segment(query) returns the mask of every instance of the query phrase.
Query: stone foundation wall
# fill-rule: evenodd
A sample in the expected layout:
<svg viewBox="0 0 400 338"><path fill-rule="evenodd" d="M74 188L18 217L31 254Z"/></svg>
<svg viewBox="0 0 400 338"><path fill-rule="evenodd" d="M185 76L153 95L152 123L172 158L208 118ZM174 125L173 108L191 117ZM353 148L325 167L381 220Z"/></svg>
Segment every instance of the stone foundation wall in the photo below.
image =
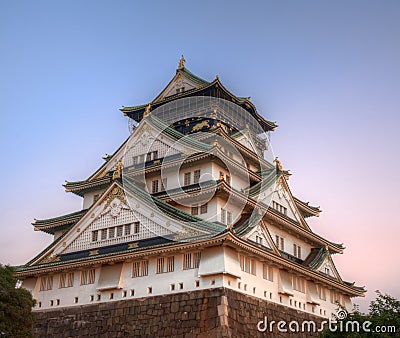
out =
<svg viewBox="0 0 400 338"><path fill-rule="evenodd" d="M178 293L139 299L133 299L50 310L36 311L36 318L34 326L34 337L172 337L288 337L307 337L318 336L318 334L305 333L285 334L278 331L275 324L274 333L257 331L257 323L267 315L269 321L273 320L277 322L283 320L288 323L293 320L297 320L300 324L304 320L313 320L320 323L321 318L299 311L245 295L229 289L220 288L208 290L203 290L187 293Z"/></svg>

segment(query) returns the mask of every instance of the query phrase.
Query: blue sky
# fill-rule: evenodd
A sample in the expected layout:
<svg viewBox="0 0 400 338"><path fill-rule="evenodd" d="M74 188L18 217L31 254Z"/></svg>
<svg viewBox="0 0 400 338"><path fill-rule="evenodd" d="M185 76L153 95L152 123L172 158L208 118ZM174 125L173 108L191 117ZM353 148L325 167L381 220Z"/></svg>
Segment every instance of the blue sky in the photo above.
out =
<svg viewBox="0 0 400 338"><path fill-rule="evenodd" d="M376 288L400 298L398 262L396 260L400 225L397 217L400 162L399 158L400 56L400 3L395 1L297 1L223 2L205 1L192 4L188 2L78 1L59 2L49 1L2 1L0 5L0 97L2 166L0 172L2 190L0 208L0 263L24 264L52 240L49 235L33 232L30 224L34 218L46 218L81 209L81 198L65 193L61 185L65 180L84 180L100 165L104 154L113 152L128 135L127 121L119 111L119 107L145 103L153 99L173 77L180 55L184 53L189 70L210 81L217 74L225 86L239 96L250 96L261 114L280 125L271 137L275 152L293 175L289 183L297 196L323 208L321 217L310 222L314 231L336 242L344 242L347 248L344 255L336 256L335 260L344 279L356 281L370 290L366 300L358 301L364 308Z"/></svg>

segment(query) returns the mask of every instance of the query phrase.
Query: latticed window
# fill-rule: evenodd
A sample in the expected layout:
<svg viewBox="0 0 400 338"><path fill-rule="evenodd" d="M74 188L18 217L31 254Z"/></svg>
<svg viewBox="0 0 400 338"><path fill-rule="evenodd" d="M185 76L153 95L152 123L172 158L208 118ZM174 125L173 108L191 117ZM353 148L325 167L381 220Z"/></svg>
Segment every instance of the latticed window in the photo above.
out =
<svg viewBox="0 0 400 338"><path fill-rule="evenodd" d="M164 257L159 257L161 258L157 258L156 272L157 274L164 273L165 259Z"/></svg>
<svg viewBox="0 0 400 338"><path fill-rule="evenodd" d="M131 224L125 224L124 227L124 235L126 236L131 234Z"/></svg>
<svg viewBox="0 0 400 338"><path fill-rule="evenodd" d="M263 264L263 278L270 281L273 281L273 269L272 267L265 264Z"/></svg>
<svg viewBox="0 0 400 338"><path fill-rule="evenodd" d="M256 275L256 262L255 260L250 258L243 255L240 255L239 257L241 270L245 272L250 273L254 275Z"/></svg>
<svg viewBox="0 0 400 338"><path fill-rule="evenodd" d="M227 211L227 225L231 225L232 223L232 213L229 211Z"/></svg>
<svg viewBox="0 0 400 338"><path fill-rule="evenodd" d="M95 280L95 269L87 269L89 270L85 270L81 271L80 282L81 286L82 285L94 284Z"/></svg>
<svg viewBox="0 0 400 338"><path fill-rule="evenodd" d="M319 297L321 300L325 300L326 302L326 290L325 288L321 286L317 286Z"/></svg>
<svg viewBox="0 0 400 338"><path fill-rule="evenodd" d="M336 304L336 303L340 303L340 295L337 291L331 290L330 293L330 299L331 303Z"/></svg>
<svg viewBox="0 0 400 338"><path fill-rule="evenodd" d="M222 208L221 209L221 223L226 224L226 210Z"/></svg>
<svg viewBox="0 0 400 338"><path fill-rule="evenodd" d="M157 193L159 190L159 181L157 180L153 180L152 183L152 193Z"/></svg>
<svg viewBox="0 0 400 338"><path fill-rule="evenodd" d="M198 268L199 266L200 261L201 257L201 253L199 252L196 252L192 253L187 253L183 254L183 270Z"/></svg>
<svg viewBox="0 0 400 338"><path fill-rule="evenodd" d="M134 222L133 225L133 232L134 234L138 234L140 230L140 222Z"/></svg>
<svg viewBox="0 0 400 338"><path fill-rule="evenodd" d="M174 256L169 256L171 257L161 257L157 258L156 269L156 273L158 274L163 273L170 272L174 271Z"/></svg>
<svg viewBox="0 0 400 338"><path fill-rule="evenodd" d="M73 286L74 274L75 273L71 272L69 273L61 273L59 276L59 288L64 288L71 287Z"/></svg>
<svg viewBox="0 0 400 338"><path fill-rule="evenodd" d="M171 257L167 257L167 267L166 272L173 272L174 270L174 256L169 256Z"/></svg>
<svg viewBox="0 0 400 338"><path fill-rule="evenodd" d="M137 261L133 262L132 267L132 276L133 278L138 277L147 276L148 274L148 260L140 260L142 261Z"/></svg>
<svg viewBox="0 0 400 338"><path fill-rule="evenodd" d="M98 241L98 230L94 230L96 231L92 231L92 242L94 242Z"/></svg>
<svg viewBox="0 0 400 338"><path fill-rule="evenodd" d="M293 244L293 255L298 258L301 258L301 247L299 245L295 244Z"/></svg>
<svg viewBox="0 0 400 338"><path fill-rule="evenodd" d="M41 291L52 290L53 286L53 276L42 276L40 279L40 286L39 290Z"/></svg>
<svg viewBox="0 0 400 338"><path fill-rule="evenodd" d="M107 238L107 229L103 229L102 231L101 229L101 240L106 240Z"/></svg>
<svg viewBox="0 0 400 338"><path fill-rule="evenodd" d="M285 215L287 215L287 208L278 203L274 201L272 203L273 210L274 209L281 213Z"/></svg>
<svg viewBox="0 0 400 338"><path fill-rule="evenodd" d="M117 237L122 237L123 235L123 226L121 225L122 226L117 226Z"/></svg>
<svg viewBox="0 0 400 338"><path fill-rule="evenodd" d="M193 206L192 208L191 206L191 215L198 215L198 207L197 206Z"/></svg>
<svg viewBox="0 0 400 338"><path fill-rule="evenodd" d="M207 213L208 209L208 205L207 203L202 205L201 206L200 210L201 214Z"/></svg>
<svg viewBox="0 0 400 338"><path fill-rule="evenodd" d="M198 170L195 170L194 173L194 181L195 185L197 183L199 183L200 179L201 172L199 168Z"/></svg>
<svg viewBox="0 0 400 338"><path fill-rule="evenodd" d="M255 236L256 242L257 243L262 245L263 243L263 238L260 236L257 235Z"/></svg>
<svg viewBox="0 0 400 338"><path fill-rule="evenodd" d="M162 178L161 183L161 191L163 191L167 190L167 178Z"/></svg>
<svg viewBox="0 0 400 338"><path fill-rule="evenodd" d="M184 186L190 185L191 183L191 172L188 172L184 174Z"/></svg>
<svg viewBox="0 0 400 338"><path fill-rule="evenodd" d="M293 289L300 292L305 293L305 280L302 278L297 276L293 276L292 279L292 283Z"/></svg>
<svg viewBox="0 0 400 338"><path fill-rule="evenodd" d="M276 235L275 237L275 241L277 248L283 251L284 251L284 238L279 236L280 235Z"/></svg>
<svg viewBox="0 0 400 338"><path fill-rule="evenodd" d="M116 228L114 227L112 227L108 229L109 231L109 238L115 238L115 230Z"/></svg>

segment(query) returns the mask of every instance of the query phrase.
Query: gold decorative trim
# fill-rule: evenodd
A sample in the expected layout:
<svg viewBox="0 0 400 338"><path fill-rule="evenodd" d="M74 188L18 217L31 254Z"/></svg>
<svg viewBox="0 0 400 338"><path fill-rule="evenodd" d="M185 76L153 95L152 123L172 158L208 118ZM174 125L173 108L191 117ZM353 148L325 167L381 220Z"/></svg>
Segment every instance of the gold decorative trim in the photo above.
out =
<svg viewBox="0 0 400 338"><path fill-rule="evenodd" d="M106 201L105 208L104 206L105 210L115 198L117 198L122 202L126 204L126 200L124 191L120 188L118 186L114 188L109 195Z"/></svg>
<svg viewBox="0 0 400 338"><path fill-rule="evenodd" d="M97 254L99 254L99 250L97 248L96 250L92 250L89 252L89 256L99 255Z"/></svg>
<svg viewBox="0 0 400 338"><path fill-rule="evenodd" d="M138 247L138 243L136 242L134 243L132 243L128 245L128 249L138 248L136 247Z"/></svg>

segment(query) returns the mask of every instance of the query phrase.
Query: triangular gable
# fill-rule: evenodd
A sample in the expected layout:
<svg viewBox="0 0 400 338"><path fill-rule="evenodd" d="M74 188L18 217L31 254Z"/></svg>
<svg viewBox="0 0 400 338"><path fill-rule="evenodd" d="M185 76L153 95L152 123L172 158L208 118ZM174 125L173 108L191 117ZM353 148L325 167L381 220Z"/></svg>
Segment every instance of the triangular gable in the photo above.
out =
<svg viewBox="0 0 400 338"><path fill-rule="evenodd" d="M260 224L258 224L252 228L248 233L242 237L246 239L252 241L265 247L271 249L270 238L269 240L268 236Z"/></svg>
<svg viewBox="0 0 400 338"><path fill-rule="evenodd" d="M325 258L321 261L319 265L314 268L315 270L320 272L331 277L335 278L340 281L342 281L342 280L334 263L330 253L327 253Z"/></svg>
<svg viewBox="0 0 400 338"><path fill-rule="evenodd" d="M175 75L167 85L161 92L151 103L156 103L170 96L178 94L189 90L201 88L201 87L210 83L204 80L199 78L183 67L184 68L178 69Z"/></svg>
<svg viewBox="0 0 400 338"><path fill-rule="evenodd" d="M56 245L50 247L33 261L29 265L34 265L54 260L58 255L87 250L92 250L96 251L97 248L116 244L133 242L137 240L162 236L169 236L170 238L179 240L189 236L200 236L210 233L207 231L192 227L187 223L179 221L170 217L157 208L131 194L128 202L122 187L116 180L102 196L88 211L82 219L70 229ZM129 235L117 237L116 228L114 238L110 239L107 233L107 239L101 240L93 241L93 231L99 231L97 239L101 239L101 231L113 227L123 226L126 224L132 224L136 222L140 222L139 233L135 234L135 231L132 225Z"/></svg>
<svg viewBox="0 0 400 338"><path fill-rule="evenodd" d="M160 131L157 127L145 120L143 120L124 143L111 157L108 161L89 178L90 180L104 176L109 172L116 169L120 161L123 161L125 165L131 165L133 162L133 156L144 155L148 152L157 150L159 152L158 157L160 158L165 156L166 154L171 155L184 151L183 147L176 143L176 140L163 133L162 137L160 137ZM124 158L127 153L132 158Z"/></svg>
<svg viewBox="0 0 400 338"><path fill-rule="evenodd" d="M262 190L262 191L258 196L258 201L267 205L272 209L277 211L281 214L295 221L297 221L300 225L310 231L310 229L304 218L300 212L296 204L292 194L290 190L285 177L281 175L276 182L275 185L271 185L266 189Z"/></svg>

